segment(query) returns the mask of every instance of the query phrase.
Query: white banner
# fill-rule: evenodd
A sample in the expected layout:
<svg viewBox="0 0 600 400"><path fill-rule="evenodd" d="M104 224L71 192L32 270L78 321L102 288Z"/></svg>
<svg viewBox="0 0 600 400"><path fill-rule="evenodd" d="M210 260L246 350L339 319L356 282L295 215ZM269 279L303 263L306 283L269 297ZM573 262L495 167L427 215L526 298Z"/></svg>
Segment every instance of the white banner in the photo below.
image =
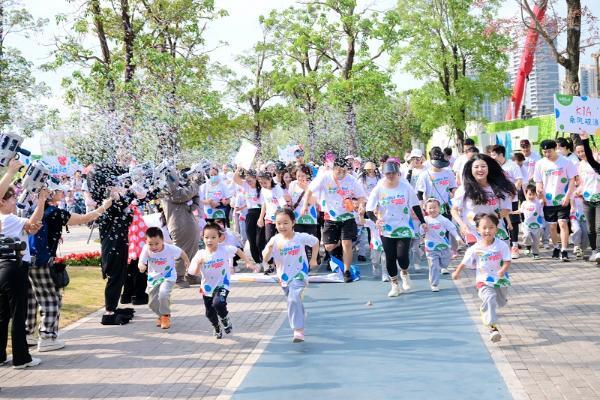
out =
<svg viewBox="0 0 600 400"><path fill-rule="evenodd" d="M569 133L581 133L586 132L590 134L595 134L600 135L600 99L583 96L576 96L559 94L555 94L554 99L556 122L556 130Z"/></svg>
<svg viewBox="0 0 600 400"><path fill-rule="evenodd" d="M236 165L246 170L250 169L253 162L258 149L252 143L245 141L241 144L240 148L233 161Z"/></svg>

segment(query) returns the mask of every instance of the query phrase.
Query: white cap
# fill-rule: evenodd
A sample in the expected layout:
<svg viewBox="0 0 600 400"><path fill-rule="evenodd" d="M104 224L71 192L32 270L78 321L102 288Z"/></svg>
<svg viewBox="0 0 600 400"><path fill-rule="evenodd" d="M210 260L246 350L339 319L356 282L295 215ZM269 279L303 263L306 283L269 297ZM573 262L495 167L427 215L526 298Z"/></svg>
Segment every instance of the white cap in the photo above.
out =
<svg viewBox="0 0 600 400"><path fill-rule="evenodd" d="M358 162L362 163L362 161L361 157L358 156L354 158L354 161L358 161Z"/></svg>
<svg viewBox="0 0 600 400"><path fill-rule="evenodd" d="M410 154L410 158L422 158L423 156L423 152L419 149L413 149Z"/></svg>

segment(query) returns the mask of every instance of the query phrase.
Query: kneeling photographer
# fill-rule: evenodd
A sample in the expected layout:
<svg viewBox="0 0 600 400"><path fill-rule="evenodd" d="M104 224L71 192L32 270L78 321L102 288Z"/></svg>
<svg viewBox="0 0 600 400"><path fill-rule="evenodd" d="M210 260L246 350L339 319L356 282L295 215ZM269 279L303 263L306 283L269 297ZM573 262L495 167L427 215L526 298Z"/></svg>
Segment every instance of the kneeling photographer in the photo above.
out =
<svg viewBox="0 0 600 400"><path fill-rule="evenodd" d="M38 365L42 361L37 358L32 358L28 349L25 328L25 321L27 313L28 279L28 274L31 258L27 244L27 235L35 233L40 229L47 193L45 189L39 192L36 209L29 219L18 217L16 214L17 198L14 187L10 186L12 179L23 165L13 158L8 164L7 172L0 181L0 222L1 226L0 251L0 362L7 363L6 347L8 338L8 330L9 322L12 318L12 348L13 358L12 363L14 368L21 369Z"/></svg>

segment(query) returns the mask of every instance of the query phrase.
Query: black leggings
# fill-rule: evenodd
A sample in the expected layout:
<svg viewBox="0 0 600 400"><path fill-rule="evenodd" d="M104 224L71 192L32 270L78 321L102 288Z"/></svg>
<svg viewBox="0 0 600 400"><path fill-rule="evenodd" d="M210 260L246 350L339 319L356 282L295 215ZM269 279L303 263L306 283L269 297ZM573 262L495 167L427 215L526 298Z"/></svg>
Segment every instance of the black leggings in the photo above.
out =
<svg viewBox="0 0 600 400"><path fill-rule="evenodd" d="M252 208L248 210L246 218L246 233L247 239L249 243L251 254L254 262L259 263L262 261L261 251L264 246L264 230L257 227L257 222L260 215L261 209L259 208Z"/></svg>
<svg viewBox="0 0 600 400"><path fill-rule="evenodd" d="M600 202L592 202L584 201L584 212L587 222L589 242L592 250L600 249Z"/></svg>
<svg viewBox="0 0 600 400"><path fill-rule="evenodd" d="M409 255L411 244L411 238L390 238L382 236L381 238L386 258L386 265L388 273L390 277L396 277L398 274L397 262L402 270L407 270L410 264Z"/></svg>
<svg viewBox="0 0 600 400"><path fill-rule="evenodd" d="M205 314L206 316L214 327L217 327L219 323L218 317L223 318L227 317L228 313L227 306L227 298L229 291L221 287L219 287L214 290L213 297L203 296L205 307Z"/></svg>
<svg viewBox="0 0 600 400"><path fill-rule="evenodd" d="M265 225L263 229L264 231L264 243L261 250L262 251L271 238L277 234L278 233L275 224L265 222ZM274 265L274 263L273 258L272 258L268 260L269 265Z"/></svg>
<svg viewBox="0 0 600 400"><path fill-rule="evenodd" d="M519 240L519 225L521 221L521 214L509 214L509 218L512 225L512 228L509 233L510 237L511 245L517 245ZM518 202L512 202L512 211L518 210Z"/></svg>

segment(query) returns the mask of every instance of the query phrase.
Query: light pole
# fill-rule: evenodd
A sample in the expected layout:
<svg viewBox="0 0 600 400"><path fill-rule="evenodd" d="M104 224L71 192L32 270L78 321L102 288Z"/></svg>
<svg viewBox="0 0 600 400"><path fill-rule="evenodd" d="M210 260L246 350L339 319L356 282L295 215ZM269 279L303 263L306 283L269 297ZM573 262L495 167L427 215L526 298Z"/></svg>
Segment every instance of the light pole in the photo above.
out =
<svg viewBox="0 0 600 400"><path fill-rule="evenodd" d="M594 53L591 55L594 60L595 58L596 76L596 93L597 97L600 97L600 53Z"/></svg>

